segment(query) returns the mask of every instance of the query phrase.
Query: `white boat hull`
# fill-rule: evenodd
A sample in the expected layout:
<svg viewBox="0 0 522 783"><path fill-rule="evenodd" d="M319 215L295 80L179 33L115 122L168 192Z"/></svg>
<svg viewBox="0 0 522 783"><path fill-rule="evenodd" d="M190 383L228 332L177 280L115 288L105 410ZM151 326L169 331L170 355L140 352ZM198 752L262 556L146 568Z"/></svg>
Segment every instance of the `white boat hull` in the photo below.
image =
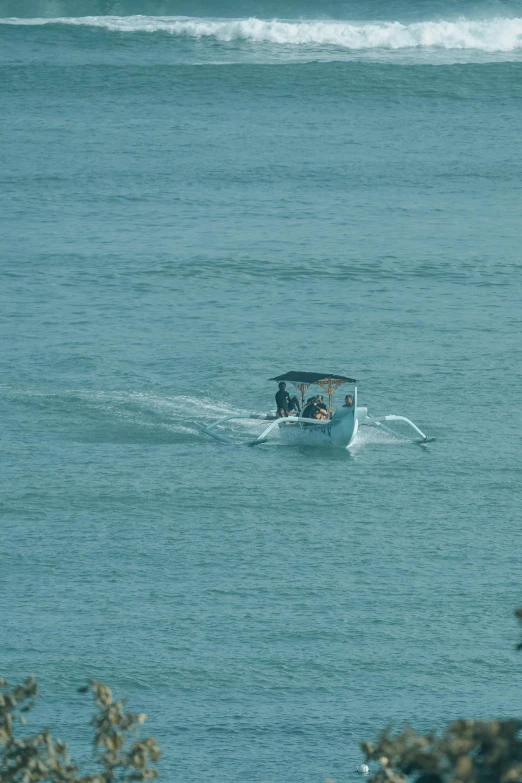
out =
<svg viewBox="0 0 522 783"><path fill-rule="evenodd" d="M294 419L280 420L274 423L286 436L287 429L291 434L292 440L297 439L301 442L310 444L329 443L346 448L354 441L358 428L358 422L355 412L355 407L346 408L340 408L330 421L325 421ZM264 441L266 431L260 436Z"/></svg>

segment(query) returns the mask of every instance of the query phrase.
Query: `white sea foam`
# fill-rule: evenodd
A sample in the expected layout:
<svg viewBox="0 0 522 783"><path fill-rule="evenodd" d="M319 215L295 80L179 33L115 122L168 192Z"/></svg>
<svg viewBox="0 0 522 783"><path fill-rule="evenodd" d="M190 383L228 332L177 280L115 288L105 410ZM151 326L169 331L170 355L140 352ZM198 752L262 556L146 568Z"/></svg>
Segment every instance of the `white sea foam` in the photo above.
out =
<svg viewBox="0 0 522 783"><path fill-rule="evenodd" d="M250 19L211 19L182 17L138 16L94 16L79 17L23 19L19 18L0 19L0 24L23 25L41 25L60 24L95 27L126 33L141 32L152 33L162 31L177 36L196 39L209 38L224 42L247 41L293 46L311 45L337 47L350 50L432 48L451 50L476 50L486 52L511 52L522 49L522 18L497 17L488 19L472 19L438 20L404 24L398 21L364 22L340 21L294 21Z"/></svg>

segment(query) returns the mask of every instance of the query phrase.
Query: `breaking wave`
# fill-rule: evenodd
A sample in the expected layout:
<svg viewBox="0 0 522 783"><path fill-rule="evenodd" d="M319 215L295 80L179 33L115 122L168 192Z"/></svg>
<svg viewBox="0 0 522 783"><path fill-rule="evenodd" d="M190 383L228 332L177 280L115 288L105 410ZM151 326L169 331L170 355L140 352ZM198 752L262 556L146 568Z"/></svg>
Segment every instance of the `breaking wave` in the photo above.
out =
<svg viewBox="0 0 522 783"><path fill-rule="evenodd" d="M522 49L522 18L499 17L478 20L466 19L427 21L406 24L397 21L365 22L339 21L302 21L264 20L256 18L231 20L182 17L138 16L91 16L77 17L23 19L19 18L0 19L0 24L23 25L67 25L97 27L124 33L147 33L164 32L175 36L196 39L210 38L220 42L247 41L292 46L312 45L337 47L350 50L381 49L395 50L417 48L436 48L448 50L477 50L487 52L510 52Z"/></svg>

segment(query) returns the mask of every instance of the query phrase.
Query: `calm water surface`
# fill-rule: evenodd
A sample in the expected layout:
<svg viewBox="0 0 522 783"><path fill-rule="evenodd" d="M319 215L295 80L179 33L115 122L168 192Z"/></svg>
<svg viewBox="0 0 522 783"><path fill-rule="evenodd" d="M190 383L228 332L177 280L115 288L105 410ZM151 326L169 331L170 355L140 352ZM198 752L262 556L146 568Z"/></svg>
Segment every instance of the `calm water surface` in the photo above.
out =
<svg viewBox="0 0 522 783"><path fill-rule="evenodd" d="M0 398L2 470L0 570L1 670L11 680L36 672L44 695L31 721L55 726L82 759L87 753L88 701L75 690L89 675L106 681L135 708L150 713L148 728L162 745L161 780L304 783L353 780L360 740L373 738L390 721L437 729L454 717L519 715L517 629L511 612L520 602L520 478L522 115L521 11L515 4L387 6L371 10L333 3L317 14L309 5L174 6L34 4L23 21L10 2L0 2L0 180ZM193 426L229 412L264 412L273 407L274 385L266 379L294 368L345 373L360 378L359 397L374 414L406 414L437 440L426 448L370 432L351 451L293 446L277 439L255 450L240 445L260 430L254 421L233 426L234 446L209 441Z"/></svg>

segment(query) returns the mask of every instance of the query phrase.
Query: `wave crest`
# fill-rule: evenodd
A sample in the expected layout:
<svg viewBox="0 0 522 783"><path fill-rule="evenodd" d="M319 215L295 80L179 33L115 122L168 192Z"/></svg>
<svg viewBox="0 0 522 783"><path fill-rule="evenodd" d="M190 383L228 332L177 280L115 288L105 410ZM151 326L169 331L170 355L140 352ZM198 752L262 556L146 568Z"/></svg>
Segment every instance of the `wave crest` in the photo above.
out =
<svg viewBox="0 0 522 783"><path fill-rule="evenodd" d="M96 27L124 33L142 32L146 33L163 32L176 36L198 39L211 38L221 42L246 41L294 46L309 45L337 47L350 50L432 48L451 50L471 49L487 52L509 52L522 49L522 18L497 17L489 19L475 20L467 19L428 21L406 24L396 21L387 21L367 23L344 21L291 21L250 19L206 19L182 17L114 16L94 16L90 17L69 17L50 19L1 19L0 24L25 25L44 25L55 24Z"/></svg>

